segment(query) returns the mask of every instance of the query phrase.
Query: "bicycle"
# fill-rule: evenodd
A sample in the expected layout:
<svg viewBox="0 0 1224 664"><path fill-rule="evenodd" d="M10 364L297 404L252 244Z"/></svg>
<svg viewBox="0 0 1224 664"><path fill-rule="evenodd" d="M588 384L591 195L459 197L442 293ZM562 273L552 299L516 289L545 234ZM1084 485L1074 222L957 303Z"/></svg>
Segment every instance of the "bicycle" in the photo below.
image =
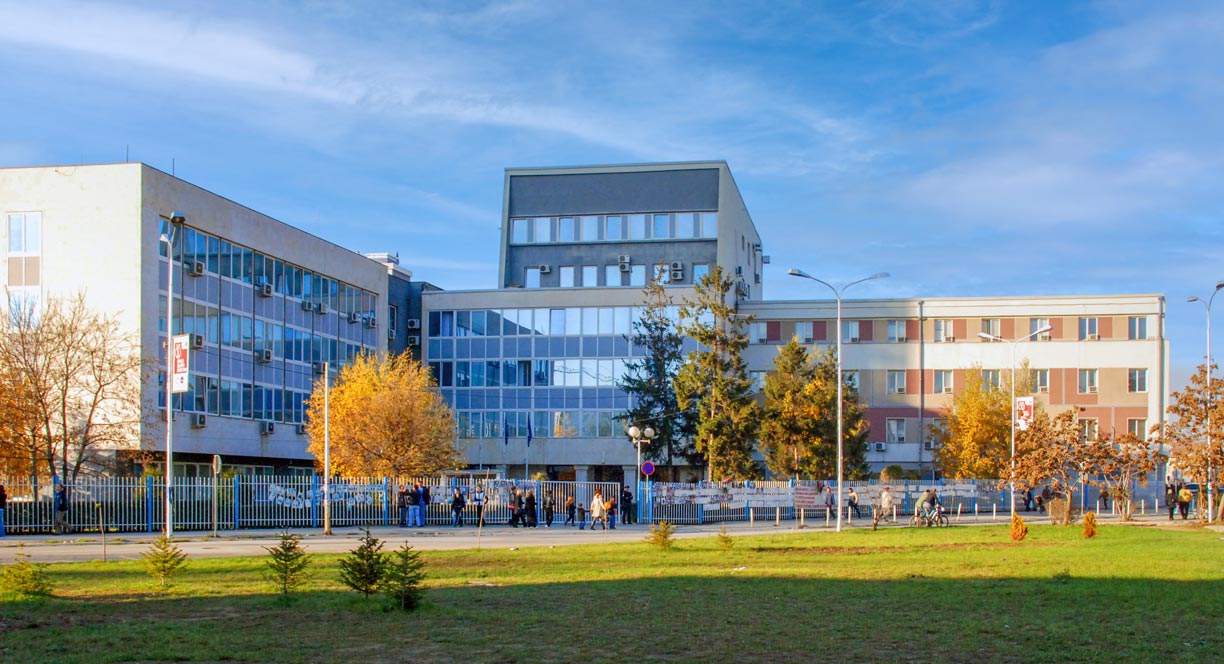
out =
<svg viewBox="0 0 1224 664"><path fill-rule="evenodd" d="M950 525L950 521L947 515L943 510L942 506L936 506L933 513L929 514L921 511L916 512L910 519L910 527L927 526L946 527Z"/></svg>

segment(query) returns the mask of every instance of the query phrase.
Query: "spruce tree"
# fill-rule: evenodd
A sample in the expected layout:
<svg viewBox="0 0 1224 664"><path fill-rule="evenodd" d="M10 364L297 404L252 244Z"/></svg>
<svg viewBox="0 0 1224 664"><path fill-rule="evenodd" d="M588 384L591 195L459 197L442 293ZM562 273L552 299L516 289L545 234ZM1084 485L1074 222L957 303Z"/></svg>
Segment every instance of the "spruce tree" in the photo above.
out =
<svg viewBox="0 0 1224 664"><path fill-rule="evenodd" d="M682 459L690 463L701 463L702 457L692 445L693 431L691 413L680 408L674 382L684 359L682 348L683 337L673 316L672 300L658 281L653 277L644 289L644 303L637 321L633 325L633 334L630 340L639 358L626 363L627 370L619 385L630 397L630 406L623 416L626 423L652 427L657 433L650 444L642 444L643 458L663 464L668 468L668 479L675 479L675 462Z"/></svg>
<svg viewBox="0 0 1224 664"><path fill-rule="evenodd" d="M50 596L52 591L52 584L47 572L48 565L44 563L36 563L31 561L30 555L25 552L23 543L19 543L17 552L12 563L5 565L0 573L0 580L4 590L19 598L40 598Z"/></svg>
<svg viewBox="0 0 1224 664"><path fill-rule="evenodd" d="M279 543L272 547L264 547L268 553L266 577L285 597L309 578L308 568L312 558L301 545L299 535L285 531L281 533Z"/></svg>
<svg viewBox="0 0 1224 664"><path fill-rule="evenodd" d="M425 577L424 563L419 552L414 550L406 541L400 548L392 553L379 587L393 603L396 607L406 611L411 611L419 605L423 592L421 585Z"/></svg>
<svg viewBox="0 0 1224 664"><path fill-rule="evenodd" d="M815 377L815 368L807 351L797 338L793 338L778 350L773 369L764 379L764 401L761 431L761 447L766 459L766 466L774 476L799 477L801 468L809 459L822 412L808 387Z"/></svg>
<svg viewBox="0 0 1224 664"><path fill-rule="evenodd" d="M159 581L159 586L164 589L168 582L184 565L187 557L185 553L169 538L162 534L153 541L148 549L140 554L144 560L147 573Z"/></svg>
<svg viewBox="0 0 1224 664"><path fill-rule="evenodd" d="M813 354L814 375L806 390L816 412L820 414L809 444L808 456L801 465L800 473L806 477L827 478L836 477L837 441L837 359L835 346ZM843 466L847 480L865 479L870 471L866 458L869 424L865 417L865 406L860 400L858 388L851 379L843 375Z"/></svg>
<svg viewBox="0 0 1224 664"><path fill-rule="evenodd" d="M388 563L386 554L382 553L383 543L380 539L372 536L367 526L358 546L339 561L341 581L353 590L363 593L366 598L376 591L386 572Z"/></svg>
<svg viewBox="0 0 1224 664"><path fill-rule="evenodd" d="M695 295L680 308L681 331L699 343L699 349L689 353L674 382L681 409L695 408L695 446L707 463L709 477L714 480L754 478L760 473L751 455L760 420L760 410L753 394L753 381L749 378L743 353L749 343L745 327L753 317L740 317L729 300L733 282L717 264L695 285Z"/></svg>

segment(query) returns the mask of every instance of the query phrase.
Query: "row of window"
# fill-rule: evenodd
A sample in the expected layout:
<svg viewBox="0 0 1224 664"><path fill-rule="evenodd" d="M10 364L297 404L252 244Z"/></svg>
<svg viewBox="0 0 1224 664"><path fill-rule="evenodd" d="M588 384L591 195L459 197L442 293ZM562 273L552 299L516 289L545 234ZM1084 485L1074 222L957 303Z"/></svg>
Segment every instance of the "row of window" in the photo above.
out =
<svg viewBox="0 0 1224 664"><path fill-rule="evenodd" d="M622 382L627 371L625 359L558 359L554 360L503 360L430 362L429 366L439 387L537 387L556 386L579 387L615 387Z"/></svg>
<svg viewBox="0 0 1224 664"><path fill-rule="evenodd" d="M624 437L620 419L623 411L607 410L551 410L547 411L458 411L456 416L461 437L522 440L530 435L532 439L595 438Z"/></svg>
<svg viewBox="0 0 1224 664"><path fill-rule="evenodd" d="M907 370L887 370L886 379L886 393L891 394L908 394ZM1078 369L1078 392L1084 395L1098 392L1098 369ZM1127 391L1131 393L1147 393L1148 369L1128 369L1128 378ZM953 370L933 370L933 394L953 393ZM1030 372L1035 393L1048 393L1050 389L1049 384L1049 369L1034 369ZM982 376L985 383L996 388L1000 388L1002 371L998 369L982 369ZM849 384L858 389L859 385L859 370L845 370L844 373ZM758 391L763 388L766 371L755 371L751 373Z"/></svg>
<svg viewBox="0 0 1224 664"><path fill-rule="evenodd" d="M756 321L749 326L750 342L755 344L786 341L784 326L792 323ZM875 321L842 320L842 343L856 343L873 340L872 330ZM892 343L916 342L906 324L917 321L903 319L887 320L887 342ZM818 337L823 341L826 336L823 332L818 333L814 321L793 321L793 336L804 343L811 343ZM957 341L953 319L933 319L934 342L940 343ZM1129 316L1128 321L1128 340L1148 340L1148 316ZM1099 339L1097 317L1079 317L1078 340L1085 341ZM1049 318L1029 318L1030 333L1037 341L1048 341L1052 339ZM1002 337L1001 318L982 318L981 322L981 333L996 337ZM819 330L824 329L822 320Z"/></svg>
<svg viewBox="0 0 1224 664"><path fill-rule="evenodd" d="M603 266L601 282L599 266L594 265L547 267L549 271L556 269L558 276L557 286L562 288L585 287L645 287L647 278L647 266L643 264L630 264L626 272L619 263ZM683 280L683 270L673 271L667 263L653 265L654 280L665 285ZM538 266L525 267L524 288L540 288L542 275L545 269ZM709 273L709 263L692 264L691 279L694 284Z"/></svg>
<svg viewBox="0 0 1224 664"><path fill-rule="evenodd" d="M187 226L182 226L176 234L175 245L179 260L185 265L201 264L205 272L247 284L270 284L274 293L299 299L322 302L334 310L372 314L375 310L376 294L260 253ZM162 219L160 233L169 233L169 222ZM167 251L165 244L159 242L160 256L167 257Z"/></svg>
<svg viewBox="0 0 1224 664"><path fill-rule="evenodd" d="M648 214L620 214L573 216L511 218L510 242L514 244L532 244L574 242L609 242L640 241L656 239L712 239L717 237L717 214L713 212L664 212Z"/></svg>
<svg viewBox="0 0 1224 664"><path fill-rule="evenodd" d="M306 392L224 379L192 373L189 380L189 392L173 395L174 410L221 416L287 423L303 423L305 414L305 403L310 394ZM159 378L160 389L158 399L159 408L165 408L164 373L160 373Z"/></svg>
<svg viewBox="0 0 1224 664"><path fill-rule="evenodd" d="M490 337L532 335L537 336L616 335L629 335L640 311L637 307L571 307L563 308L439 311L431 311L428 315L429 338L464 337ZM674 317L676 308L669 310Z"/></svg>
<svg viewBox="0 0 1224 664"><path fill-rule="evenodd" d="M886 441L890 443L907 443L906 430L907 418L886 418ZM1098 433L1098 418L1080 418L1078 421L1082 440L1086 442L1096 440ZM1148 431L1146 418L1129 418L1127 422L1127 432L1140 440L1146 440ZM941 420L936 422L937 427L943 426Z"/></svg>

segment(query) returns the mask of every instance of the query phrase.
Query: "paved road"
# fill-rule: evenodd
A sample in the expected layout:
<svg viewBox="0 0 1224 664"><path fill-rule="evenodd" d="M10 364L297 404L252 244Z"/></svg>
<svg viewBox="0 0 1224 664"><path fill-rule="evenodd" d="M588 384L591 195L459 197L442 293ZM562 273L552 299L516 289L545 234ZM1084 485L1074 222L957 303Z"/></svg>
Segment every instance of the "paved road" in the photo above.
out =
<svg viewBox="0 0 1224 664"><path fill-rule="evenodd" d="M538 546L559 546L580 544L640 541L648 530L648 526L620 524L615 530L584 530L556 525L552 528L520 529L496 526L481 529L432 526L421 528L375 527L370 531L393 548L405 540L420 550L444 550ZM155 535L144 533L123 533L109 536L104 546L102 538L98 533L86 533L70 539L61 536L39 535L0 538L0 562L8 563L20 549L37 562L76 562L109 559L138 559ZM216 539L209 533L189 532L176 534L176 542L190 557L211 557L259 556L277 541L279 530L221 531ZM784 520L777 523L773 521L741 522L677 527L677 538L711 537L725 526L730 533L739 535L799 532L799 523ZM361 532L357 527L334 527L332 536L324 536L320 529L295 529L312 553L344 553L355 547ZM962 517L960 525L1006 524L1006 515ZM1157 516L1137 516L1138 523L1146 525L1168 525L1167 519ZM805 532L832 531L823 520L805 523ZM869 518L844 522L844 528L869 528ZM1035 514L1029 516L1032 523L1046 522ZM1115 520L1105 516L1101 521L1108 523Z"/></svg>

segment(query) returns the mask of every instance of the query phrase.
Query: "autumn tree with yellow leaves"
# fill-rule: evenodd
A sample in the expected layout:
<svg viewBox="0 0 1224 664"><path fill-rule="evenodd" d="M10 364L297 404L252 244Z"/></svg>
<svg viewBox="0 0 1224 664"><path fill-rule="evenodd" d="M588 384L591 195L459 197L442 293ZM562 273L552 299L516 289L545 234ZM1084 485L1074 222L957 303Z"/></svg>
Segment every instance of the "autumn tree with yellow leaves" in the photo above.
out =
<svg viewBox="0 0 1224 664"><path fill-rule="evenodd" d="M1209 387L1206 376L1206 365L1199 365L1184 389L1170 394L1169 418L1156 441L1168 447L1170 465L1181 471L1183 476L1199 481L1202 504L1207 505L1205 492L1209 470L1218 478L1224 468L1224 380L1213 378ZM1218 500L1216 519L1224 519L1224 500ZM1215 483L1218 491L1219 479Z"/></svg>
<svg viewBox="0 0 1224 664"><path fill-rule="evenodd" d="M374 475L399 476L427 475L456 466L461 461L456 445L456 428L453 413L435 388L435 382L427 368L407 355L378 356L364 353L351 364L342 368L330 392L330 447L332 471L339 475L362 476ZM319 377L307 405L309 449L319 461L324 455L324 377Z"/></svg>
<svg viewBox="0 0 1224 664"><path fill-rule="evenodd" d="M982 366L975 365L964 373L964 384L953 397L944 426L930 428L932 438L937 444L936 461L945 476L951 478L1005 478L1009 473L1011 413L1010 394L1010 371L1001 371L998 385L986 379ZM1016 369L1016 397L1032 394L1031 372L1026 363Z"/></svg>

